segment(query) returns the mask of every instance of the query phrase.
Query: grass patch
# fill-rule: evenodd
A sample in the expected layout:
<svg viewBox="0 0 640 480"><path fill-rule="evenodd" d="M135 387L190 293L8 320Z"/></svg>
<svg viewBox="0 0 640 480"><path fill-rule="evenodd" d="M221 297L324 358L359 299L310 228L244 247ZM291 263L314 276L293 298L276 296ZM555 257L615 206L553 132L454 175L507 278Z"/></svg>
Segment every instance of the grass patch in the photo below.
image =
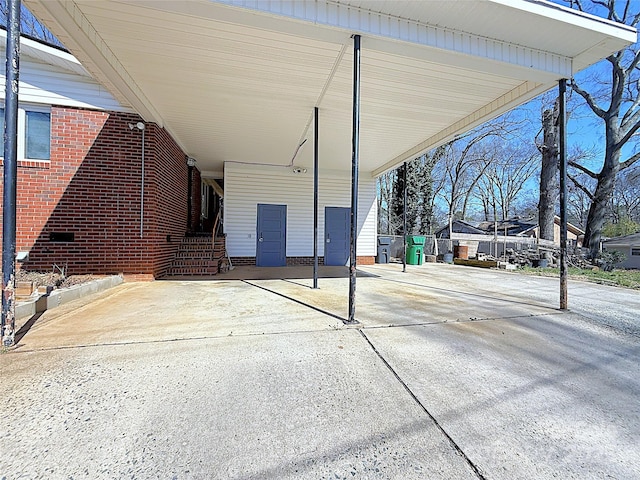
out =
<svg viewBox="0 0 640 480"><path fill-rule="evenodd" d="M571 266L568 270L569 278L576 280L583 280L597 283L634 289L640 289L640 270L615 270L608 272L601 270L582 269ZM518 272L533 275L555 277L559 277L559 268L540 268L524 267L517 270Z"/></svg>

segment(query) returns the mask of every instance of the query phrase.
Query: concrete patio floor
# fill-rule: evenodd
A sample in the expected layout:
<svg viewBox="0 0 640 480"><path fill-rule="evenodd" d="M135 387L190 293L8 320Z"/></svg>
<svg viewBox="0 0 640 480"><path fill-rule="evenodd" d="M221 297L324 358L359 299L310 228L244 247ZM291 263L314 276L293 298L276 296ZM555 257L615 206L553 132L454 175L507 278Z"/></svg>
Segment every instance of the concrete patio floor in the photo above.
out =
<svg viewBox="0 0 640 480"><path fill-rule="evenodd" d="M318 291L311 289L310 267L268 272L269 279L240 268L212 280L190 280L124 284L93 297L45 312L12 350L0 356L4 427L0 432L0 478L317 478L492 478L640 478L636 447L640 442L640 320L640 292L570 281L570 312L558 311L558 280L429 263L402 273L399 265L361 266L357 284L357 316L360 328L346 327L348 278L345 269L323 269Z"/></svg>

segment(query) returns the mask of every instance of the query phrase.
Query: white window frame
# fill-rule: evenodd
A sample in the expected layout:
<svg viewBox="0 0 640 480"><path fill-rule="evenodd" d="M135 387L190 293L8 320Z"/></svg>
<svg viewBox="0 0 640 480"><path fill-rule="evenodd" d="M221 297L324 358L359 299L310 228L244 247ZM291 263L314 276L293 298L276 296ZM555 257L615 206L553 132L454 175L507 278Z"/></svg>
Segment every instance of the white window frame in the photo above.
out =
<svg viewBox="0 0 640 480"><path fill-rule="evenodd" d="M17 135L18 140L17 149L17 159L22 160L46 162L51 160L51 107L49 106L26 104L19 104L18 108ZM44 113L49 114L50 123L49 138L49 159L36 159L26 158L25 154L26 150L26 111ZM4 148L0 148L0 158L3 158L4 152ZM0 102L0 108L5 109L6 105L2 102Z"/></svg>

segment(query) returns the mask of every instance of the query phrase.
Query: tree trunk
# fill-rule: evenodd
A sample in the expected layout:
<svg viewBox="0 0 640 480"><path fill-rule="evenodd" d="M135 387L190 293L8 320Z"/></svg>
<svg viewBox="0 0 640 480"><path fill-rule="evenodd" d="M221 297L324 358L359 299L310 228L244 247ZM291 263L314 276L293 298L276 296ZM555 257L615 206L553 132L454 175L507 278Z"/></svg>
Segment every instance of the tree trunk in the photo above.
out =
<svg viewBox="0 0 640 480"><path fill-rule="evenodd" d="M597 184L587 219L584 246L588 248L590 258L594 259L599 255L602 230L607 219L608 207L614 191L616 179L620 166L621 147L616 147L619 137L619 128L614 119L610 118L605 120L606 145L605 160L601 171L597 176Z"/></svg>
<svg viewBox="0 0 640 480"><path fill-rule="evenodd" d="M540 179L540 192L538 208L539 216L539 235L541 239L554 241L554 222L556 201L559 195L558 130L557 125L558 112L556 107L545 110L542 115L543 139L543 144L541 148L542 160Z"/></svg>
<svg viewBox="0 0 640 480"><path fill-rule="evenodd" d="M584 246L588 248L590 258L596 258L600 251L601 232L607 219L608 206L614 190L615 180L619 166L619 162L618 158L621 152L614 152L616 159L612 162L606 161L604 167L599 175L593 200L590 207L587 219Z"/></svg>

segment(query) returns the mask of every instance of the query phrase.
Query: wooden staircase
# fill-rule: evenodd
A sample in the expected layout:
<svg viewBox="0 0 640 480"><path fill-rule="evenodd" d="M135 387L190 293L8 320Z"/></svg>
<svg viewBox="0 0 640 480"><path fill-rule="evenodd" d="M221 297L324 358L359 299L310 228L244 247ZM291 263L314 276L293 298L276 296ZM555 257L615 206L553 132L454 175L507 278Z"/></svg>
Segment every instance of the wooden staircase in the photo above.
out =
<svg viewBox="0 0 640 480"><path fill-rule="evenodd" d="M225 237L217 237L212 250L212 237L208 236L196 236L184 237L182 241L179 249L167 273L168 277L191 276L209 276L217 274L219 262L225 257Z"/></svg>

